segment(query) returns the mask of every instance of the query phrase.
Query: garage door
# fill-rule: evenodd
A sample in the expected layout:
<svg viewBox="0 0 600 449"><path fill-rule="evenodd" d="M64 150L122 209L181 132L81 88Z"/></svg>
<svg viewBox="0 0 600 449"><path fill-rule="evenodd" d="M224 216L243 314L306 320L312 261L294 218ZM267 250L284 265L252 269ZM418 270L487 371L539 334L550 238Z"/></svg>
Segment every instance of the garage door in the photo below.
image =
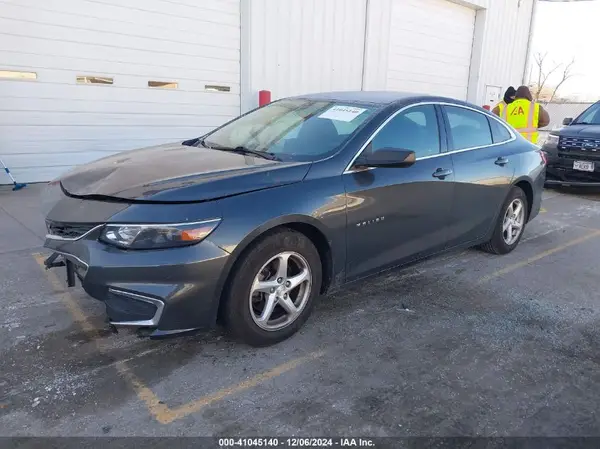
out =
<svg viewBox="0 0 600 449"><path fill-rule="evenodd" d="M390 46L387 81L387 88L393 90L415 92L447 96L466 100L475 21L475 10L444 0L403 0L394 2L391 21Z"/></svg>
<svg viewBox="0 0 600 449"><path fill-rule="evenodd" d="M238 115L240 111L240 0L146 0L142 1L98 0L2 0L0 11L0 154L18 180L24 182L48 181L73 166L121 151L196 136Z"/></svg>

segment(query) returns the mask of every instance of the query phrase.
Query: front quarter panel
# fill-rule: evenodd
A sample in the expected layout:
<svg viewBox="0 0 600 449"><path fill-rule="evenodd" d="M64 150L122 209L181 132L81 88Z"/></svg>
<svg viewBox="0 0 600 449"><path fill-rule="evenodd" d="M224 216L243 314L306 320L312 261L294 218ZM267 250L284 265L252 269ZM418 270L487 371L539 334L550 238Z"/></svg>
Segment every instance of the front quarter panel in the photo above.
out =
<svg viewBox="0 0 600 449"><path fill-rule="evenodd" d="M346 200L341 176L330 177L308 180L301 183L233 197L220 201L224 219L216 232L209 237L211 241L232 255L224 271L220 284L224 285L235 263L246 248L260 236L266 232L278 226L297 224L309 225L318 230L328 242L331 251L331 255L333 286L343 280L343 273L345 256Z"/></svg>

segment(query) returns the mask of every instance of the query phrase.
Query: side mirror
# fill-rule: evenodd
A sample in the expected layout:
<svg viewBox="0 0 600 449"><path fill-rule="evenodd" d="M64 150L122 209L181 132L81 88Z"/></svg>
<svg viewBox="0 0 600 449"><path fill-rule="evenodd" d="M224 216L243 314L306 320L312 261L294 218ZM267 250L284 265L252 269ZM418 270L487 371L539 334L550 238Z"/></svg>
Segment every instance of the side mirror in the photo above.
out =
<svg viewBox="0 0 600 449"><path fill-rule="evenodd" d="M573 121L573 118L565 118L562 123L562 124L566 126L570 125Z"/></svg>
<svg viewBox="0 0 600 449"><path fill-rule="evenodd" d="M379 167L398 168L412 166L416 161L416 155L414 151L392 148L383 148L376 151L361 155L355 162L354 166L358 168L370 168Z"/></svg>

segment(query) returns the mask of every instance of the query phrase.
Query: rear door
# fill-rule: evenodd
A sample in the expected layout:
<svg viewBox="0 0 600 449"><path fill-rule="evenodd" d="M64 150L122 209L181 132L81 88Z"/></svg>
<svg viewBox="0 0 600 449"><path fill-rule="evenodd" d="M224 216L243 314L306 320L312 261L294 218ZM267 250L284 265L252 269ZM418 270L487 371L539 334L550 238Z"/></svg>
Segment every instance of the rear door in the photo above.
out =
<svg viewBox="0 0 600 449"><path fill-rule="evenodd" d="M455 176L455 183L453 209L448 230L449 247L479 239L485 235L493 224L498 213L510 189L518 159L518 154L512 154L507 143L515 139L512 132L499 121L473 109L461 106L442 106L448 137L448 144L453 161Z"/></svg>
<svg viewBox="0 0 600 449"><path fill-rule="evenodd" d="M364 150L375 152L384 147L400 148L415 151L417 160L412 166L401 168L375 168L368 170L354 169L351 165L343 176L348 200L347 217L347 276L349 280L402 262L435 252L445 247L454 186L454 178L451 155L445 154L445 138L441 112L432 104L413 106L400 111L378 131Z"/></svg>

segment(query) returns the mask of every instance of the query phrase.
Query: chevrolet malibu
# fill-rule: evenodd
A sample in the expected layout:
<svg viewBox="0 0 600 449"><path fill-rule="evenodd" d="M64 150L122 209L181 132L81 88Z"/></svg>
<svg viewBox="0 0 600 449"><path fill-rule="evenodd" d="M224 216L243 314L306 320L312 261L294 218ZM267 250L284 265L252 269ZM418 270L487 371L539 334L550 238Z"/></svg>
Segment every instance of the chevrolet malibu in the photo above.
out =
<svg viewBox="0 0 600 449"><path fill-rule="evenodd" d="M452 249L477 246L493 254L507 254L517 247L527 223L539 213L546 168L544 155L499 118L478 107L454 99L387 92L346 92L315 94L283 99L249 112L199 138L121 153L75 168L47 186L46 247L52 251L46 267L66 266L68 285L73 286L76 278L90 296L104 302L111 324L149 328L153 338L223 324L230 333L250 345L266 346L289 338L305 323L317 298L349 282Z"/></svg>

